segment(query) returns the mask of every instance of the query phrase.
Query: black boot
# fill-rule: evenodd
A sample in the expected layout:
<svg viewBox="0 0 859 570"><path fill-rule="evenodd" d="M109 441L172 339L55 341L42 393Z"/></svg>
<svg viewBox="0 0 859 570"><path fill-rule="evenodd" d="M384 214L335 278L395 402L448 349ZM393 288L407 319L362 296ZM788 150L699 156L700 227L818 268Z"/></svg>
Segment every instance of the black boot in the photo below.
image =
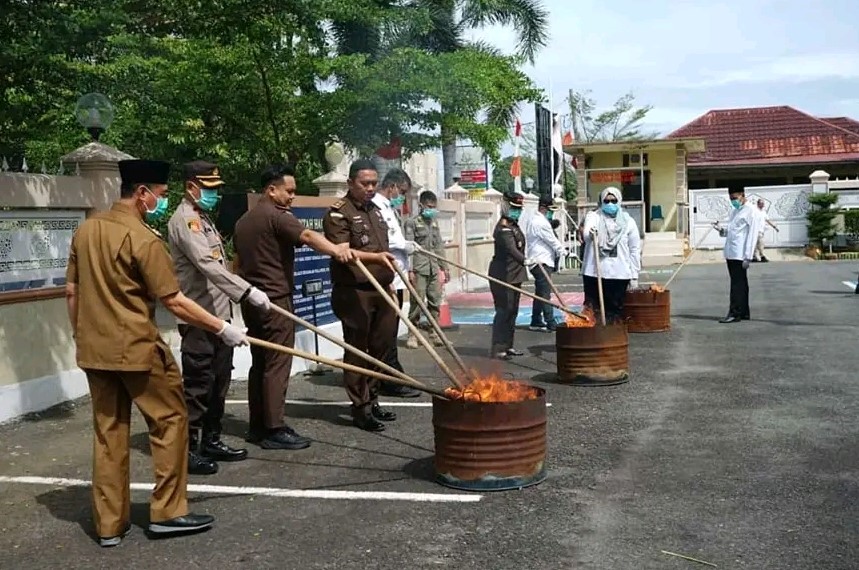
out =
<svg viewBox="0 0 859 570"><path fill-rule="evenodd" d="M188 469L188 473L192 475L211 475L218 472L218 466L216 462L201 455L200 442L198 436L199 430L193 430L189 435L189 446Z"/></svg>
<svg viewBox="0 0 859 570"><path fill-rule="evenodd" d="M378 403L374 403L371 408L372 417L380 421L385 422L391 422L396 421L397 417L395 413L388 410L383 409Z"/></svg>
<svg viewBox="0 0 859 570"><path fill-rule="evenodd" d="M383 381L381 383L379 393L383 395L393 397L409 398L420 397L421 392L410 387Z"/></svg>
<svg viewBox="0 0 859 570"><path fill-rule="evenodd" d="M219 433L204 434L201 450L202 455L216 461L234 462L243 460L247 458L248 453L246 449L240 449L232 448L222 441Z"/></svg>
<svg viewBox="0 0 859 570"><path fill-rule="evenodd" d="M372 410L372 406L368 404L359 408L353 406L352 410L353 420L353 424L357 427L365 431L374 432L380 432L385 430L385 425L375 418Z"/></svg>

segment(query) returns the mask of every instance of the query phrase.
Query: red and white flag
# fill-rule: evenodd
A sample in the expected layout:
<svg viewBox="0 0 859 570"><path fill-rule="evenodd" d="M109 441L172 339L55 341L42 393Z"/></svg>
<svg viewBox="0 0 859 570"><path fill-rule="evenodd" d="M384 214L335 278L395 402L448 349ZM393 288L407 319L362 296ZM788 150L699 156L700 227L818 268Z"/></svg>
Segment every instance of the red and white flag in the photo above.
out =
<svg viewBox="0 0 859 570"><path fill-rule="evenodd" d="M521 193L521 177L522 173L521 168L520 145L522 130L522 126L518 117L517 117L514 129L514 154L510 169L510 174L514 179L514 190ZM506 189L501 189L501 191L506 191Z"/></svg>

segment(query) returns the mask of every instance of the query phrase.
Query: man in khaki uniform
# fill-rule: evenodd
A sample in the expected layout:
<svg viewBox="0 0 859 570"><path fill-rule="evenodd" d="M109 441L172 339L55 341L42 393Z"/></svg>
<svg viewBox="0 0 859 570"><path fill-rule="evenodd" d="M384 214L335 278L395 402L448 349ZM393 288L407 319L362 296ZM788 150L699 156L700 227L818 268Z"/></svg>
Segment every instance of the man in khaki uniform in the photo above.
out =
<svg viewBox="0 0 859 570"><path fill-rule="evenodd" d="M266 312L271 306L267 295L227 269L221 236L206 213L215 211L219 201L218 190L223 184L217 165L203 161L196 161L184 165L185 195L168 223L169 244L182 292L214 315L228 322L233 318L231 303L247 302ZM233 348L226 345L215 333L181 322L178 326L182 339L182 372L190 426L188 470L190 474L206 475L218 472L218 461L239 461L247 458L247 449L233 449L221 440L221 423L232 374Z"/></svg>
<svg viewBox="0 0 859 570"><path fill-rule="evenodd" d="M448 267L446 263L430 256L417 254L411 256L410 263L409 278L419 295L424 296L431 314L438 321L442 295L442 285L447 281ZM405 220L405 240L414 242L422 248L443 257L445 255L444 246L436 216L437 212L437 197L432 191L423 191L419 197L420 210L417 215ZM410 306L409 318L416 326L421 318L421 311L416 302ZM418 343L414 335L409 334L406 346L412 349L418 348ZM441 345L441 340L432 330L431 337L435 345Z"/></svg>
<svg viewBox="0 0 859 570"><path fill-rule="evenodd" d="M95 435L93 454L93 500L94 520L101 547L117 546L130 529L129 450L131 403L135 403L147 421L156 483L151 497L149 533L162 536L207 529L214 523L212 516L189 514L186 494L188 433L187 414L179 371L168 345L161 339L155 321L155 299L159 299L175 316L198 327L217 333L226 344L233 346L246 343L245 332L212 315L181 293L169 254L159 235L143 222L156 220L166 214L169 164L161 161L131 160L118 162L122 181L119 200L109 210L88 218L73 235L67 269L66 295L70 322L76 342L77 365L86 373L91 394Z"/></svg>

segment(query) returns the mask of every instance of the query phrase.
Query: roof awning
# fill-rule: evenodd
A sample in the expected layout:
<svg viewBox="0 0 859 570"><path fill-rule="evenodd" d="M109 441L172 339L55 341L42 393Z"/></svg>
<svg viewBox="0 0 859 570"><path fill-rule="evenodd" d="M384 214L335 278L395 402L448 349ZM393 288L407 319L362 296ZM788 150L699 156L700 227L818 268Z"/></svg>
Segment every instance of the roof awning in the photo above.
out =
<svg viewBox="0 0 859 570"><path fill-rule="evenodd" d="M575 143L571 145L564 145L563 149L565 153L574 155L579 153L592 154L621 152L626 153L634 153L674 149L680 146L690 153L697 153L706 151L705 138L678 138L676 139L662 139L638 141L625 141L605 142L585 144Z"/></svg>

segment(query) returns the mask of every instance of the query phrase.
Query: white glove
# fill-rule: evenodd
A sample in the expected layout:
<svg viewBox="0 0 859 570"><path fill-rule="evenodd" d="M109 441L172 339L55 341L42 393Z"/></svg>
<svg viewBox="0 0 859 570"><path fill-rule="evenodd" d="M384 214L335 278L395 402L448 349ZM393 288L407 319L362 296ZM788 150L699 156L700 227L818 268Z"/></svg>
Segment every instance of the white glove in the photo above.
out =
<svg viewBox="0 0 859 570"><path fill-rule="evenodd" d="M242 329L225 321L223 327L217 334L227 346L232 347L247 345L246 332L247 329Z"/></svg>
<svg viewBox="0 0 859 570"><path fill-rule="evenodd" d="M410 255L414 253L417 249L417 243L413 241L406 241L405 244L405 250L406 254Z"/></svg>
<svg viewBox="0 0 859 570"><path fill-rule="evenodd" d="M532 258L525 258L524 263L525 267L531 267L537 264L537 262Z"/></svg>
<svg viewBox="0 0 859 570"><path fill-rule="evenodd" d="M633 290L638 289L639 285L638 279L632 279L629 284L629 288Z"/></svg>
<svg viewBox="0 0 859 570"><path fill-rule="evenodd" d="M267 311L271 308L271 302L268 296L262 291L252 286L247 297L247 301L253 305Z"/></svg>
<svg viewBox="0 0 859 570"><path fill-rule="evenodd" d="M744 269L748 269L750 265L750 260L746 259L744 259L742 263L743 270Z"/></svg>

